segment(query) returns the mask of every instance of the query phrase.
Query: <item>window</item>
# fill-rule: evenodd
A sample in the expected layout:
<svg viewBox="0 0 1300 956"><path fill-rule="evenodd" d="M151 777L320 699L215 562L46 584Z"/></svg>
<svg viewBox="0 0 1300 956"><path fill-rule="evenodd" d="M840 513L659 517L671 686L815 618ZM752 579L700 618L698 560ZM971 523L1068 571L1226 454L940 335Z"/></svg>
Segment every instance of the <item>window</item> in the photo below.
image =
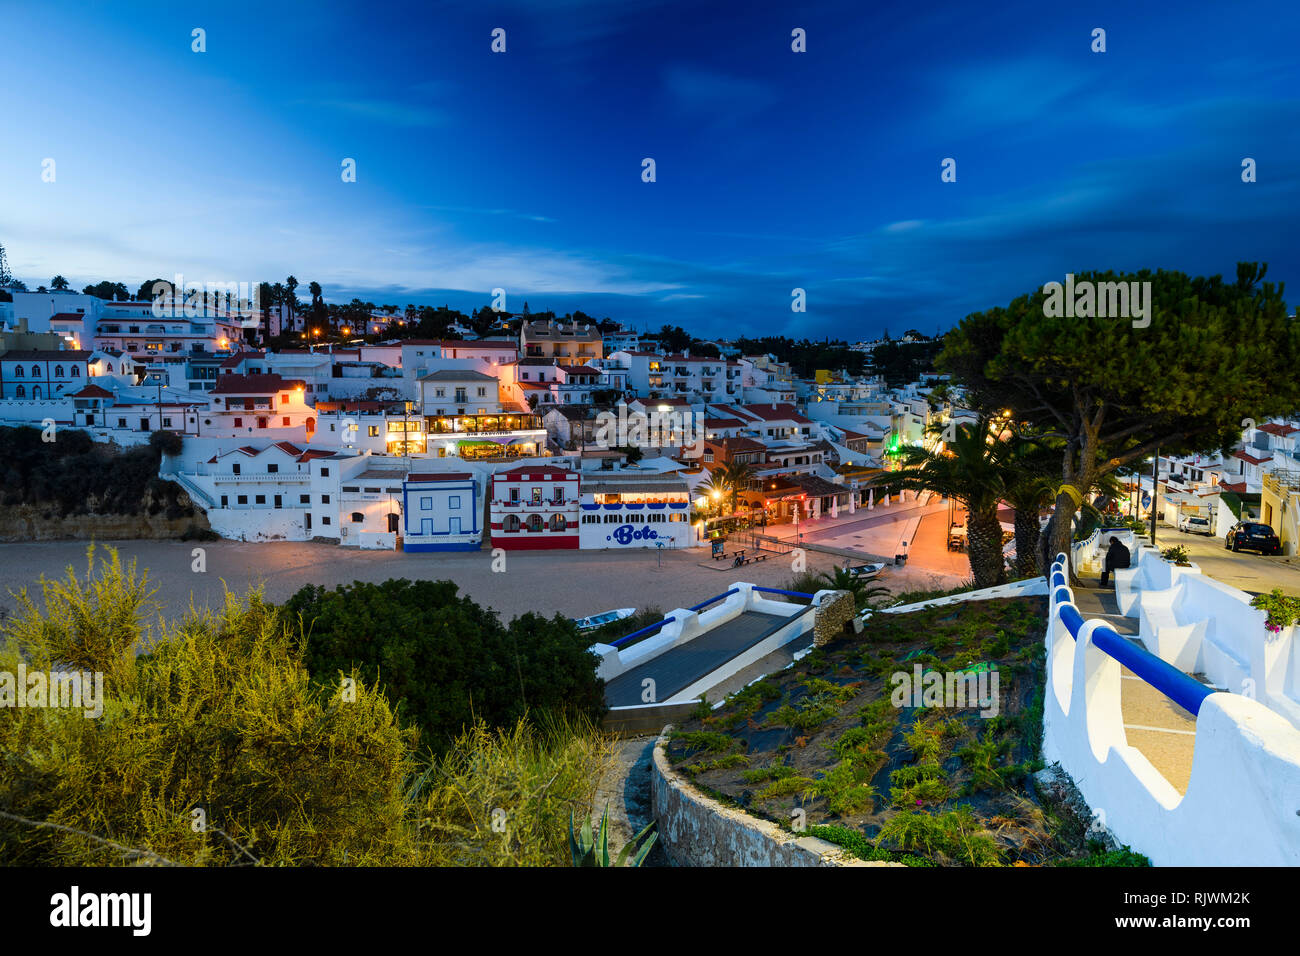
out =
<svg viewBox="0 0 1300 956"><path fill-rule="evenodd" d="M237 503L241 505L246 505L248 501L247 495L238 495L237 498Z"/></svg>
<svg viewBox="0 0 1300 956"><path fill-rule="evenodd" d="M237 475L241 474L241 465L238 463L232 463L232 474Z"/></svg>
<svg viewBox="0 0 1300 956"><path fill-rule="evenodd" d="M379 429L377 425L369 425L368 428L368 437L377 437L379 433Z"/></svg>
<svg viewBox="0 0 1300 956"><path fill-rule="evenodd" d="M264 494L259 494L255 496L255 504L261 505L265 505L266 499Z"/></svg>
<svg viewBox="0 0 1300 956"><path fill-rule="evenodd" d="M448 509L457 509L461 507L460 496L449 496L448 503Z"/></svg>
<svg viewBox="0 0 1300 956"><path fill-rule="evenodd" d="M221 495L221 508L228 508L228 495Z"/></svg>
<svg viewBox="0 0 1300 956"><path fill-rule="evenodd" d="M60 364L55 366L54 373L57 378L62 378L64 374L63 366Z"/></svg>
<svg viewBox="0 0 1300 956"><path fill-rule="evenodd" d="M330 494L321 494L321 500L322 504L330 504Z"/></svg>
<svg viewBox="0 0 1300 956"><path fill-rule="evenodd" d="M24 371L23 366L19 365L15 367L15 377L20 378L24 377Z"/></svg>
<svg viewBox="0 0 1300 956"><path fill-rule="evenodd" d="M310 494L300 494L299 499L301 504L310 504Z"/></svg>
<svg viewBox="0 0 1300 956"><path fill-rule="evenodd" d="M31 378L37 378L41 377L41 371L39 365L33 365L31 369Z"/></svg>
<svg viewBox="0 0 1300 956"><path fill-rule="evenodd" d="M331 524L331 520L329 516L322 516L321 520L322 524L327 526Z"/></svg>
<svg viewBox="0 0 1300 956"><path fill-rule="evenodd" d="M289 394L281 394L281 403L286 405L289 401Z"/></svg>
<svg viewBox="0 0 1300 956"><path fill-rule="evenodd" d="M117 418L117 427L122 428L127 428L127 420L124 418Z"/></svg>
<svg viewBox="0 0 1300 956"><path fill-rule="evenodd" d="M362 523L364 520L364 514L360 512L353 512L351 515L351 519L352 523Z"/></svg>
<svg viewBox="0 0 1300 956"><path fill-rule="evenodd" d="M278 463L269 463L267 466L267 473L272 474L278 473Z"/></svg>
<svg viewBox="0 0 1300 956"><path fill-rule="evenodd" d="M420 498L420 506L421 510L432 510L433 506L433 498L430 496L426 496Z"/></svg>
<svg viewBox="0 0 1300 956"><path fill-rule="evenodd" d="M258 417L257 422L257 427L260 429L264 429L267 427L268 419L264 417Z"/></svg>
<svg viewBox="0 0 1300 956"><path fill-rule="evenodd" d="M26 398L26 391L25 386L20 384L16 389L16 394L15 392L17 398Z"/></svg>
<svg viewBox="0 0 1300 956"><path fill-rule="evenodd" d="M321 477L329 477L330 472L328 467L321 467Z"/></svg>
<svg viewBox="0 0 1300 956"><path fill-rule="evenodd" d="M566 519L564 515L556 514L551 516L550 527L551 532L562 532L566 530Z"/></svg>
<svg viewBox="0 0 1300 956"><path fill-rule="evenodd" d="M345 493L356 493L360 491L360 486L343 486L341 490Z"/></svg>
<svg viewBox="0 0 1300 956"><path fill-rule="evenodd" d="M532 504L542 504L542 487L533 487L530 492L530 500Z"/></svg>
<svg viewBox="0 0 1300 956"><path fill-rule="evenodd" d="M512 533L520 531L520 519L515 515L506 515L503 521L503 531Z"/></svg>
<svg viewBox="0 0 1300 956"><path fill-rule="evenodd" d="M541 516L536 514L528 516L527 527L530 532L541 532L543 529L543 520Z"/></svg>
<svg viewBox="0 0 1300 956"><path fill-rule="evenodd" d="M242 426L242 417L234 417L234 427L238 428Z"/></svg>
<svg viewBox="0 0 1300 956"><path fill-rule="evenodd" d="M485 387L478 387L477 392L478 397L485 397L486 393Z"/></svg>
<svg viewBox="0 0 1300 956"><path fill-rule="evenodd" d="M289 427L291 424L291 418L288 416L284 416L282 419L282 425L285 427Z"/></svg>

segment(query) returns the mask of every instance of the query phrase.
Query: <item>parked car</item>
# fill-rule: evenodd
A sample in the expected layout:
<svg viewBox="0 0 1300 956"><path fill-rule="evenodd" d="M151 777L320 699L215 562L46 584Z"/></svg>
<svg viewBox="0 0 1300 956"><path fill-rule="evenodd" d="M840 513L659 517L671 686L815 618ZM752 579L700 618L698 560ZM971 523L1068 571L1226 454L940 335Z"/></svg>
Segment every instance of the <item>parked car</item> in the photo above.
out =
<svg viewBox="0 0 1300 956"><path fill-rule="evenodd" d="M1243 550L1254 550L1264 554L1281 554L1280 540L1269 525L1248 521L1235 523L1229 530L1225 540L1225 547L1235 552Z"/></svg>
<svg viewBox="0 0 1300 956"><path fill-rule="evenodd" d="M1181 518L1179 524L1179 530L1186 533L1195 534L1202 534L1208 536L1212 536L1213 532L1208 518L1188 515Z"/></svg>

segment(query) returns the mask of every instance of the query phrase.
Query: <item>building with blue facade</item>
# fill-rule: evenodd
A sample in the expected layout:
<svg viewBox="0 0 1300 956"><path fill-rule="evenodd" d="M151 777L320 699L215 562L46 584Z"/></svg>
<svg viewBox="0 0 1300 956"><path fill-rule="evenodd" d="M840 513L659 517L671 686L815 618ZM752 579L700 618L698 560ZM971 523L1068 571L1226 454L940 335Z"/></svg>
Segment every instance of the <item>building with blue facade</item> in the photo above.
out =
<svg viewBox="0 0 1300 956"><path fill-rule="evenodd" d="M404 550L409 552L432 551L478 551L482 541L482 477L468 472L409 473L403 483Z"/></svg>

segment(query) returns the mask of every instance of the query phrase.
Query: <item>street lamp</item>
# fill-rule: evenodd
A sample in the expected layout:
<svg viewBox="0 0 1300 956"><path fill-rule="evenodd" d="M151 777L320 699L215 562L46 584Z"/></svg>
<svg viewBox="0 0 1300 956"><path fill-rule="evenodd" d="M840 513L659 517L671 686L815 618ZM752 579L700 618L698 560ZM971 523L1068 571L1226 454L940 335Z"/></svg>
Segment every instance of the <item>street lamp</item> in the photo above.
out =
<svg viewBox="0 0 1300 956"><path fill-rule="evenodd" d="M1152 473L1153 483L1150 520L1152 547L1156 547L1156 514L1158 506L1158 466L1160 454L1158 446L1152 461L1153 461Z"/></svg>

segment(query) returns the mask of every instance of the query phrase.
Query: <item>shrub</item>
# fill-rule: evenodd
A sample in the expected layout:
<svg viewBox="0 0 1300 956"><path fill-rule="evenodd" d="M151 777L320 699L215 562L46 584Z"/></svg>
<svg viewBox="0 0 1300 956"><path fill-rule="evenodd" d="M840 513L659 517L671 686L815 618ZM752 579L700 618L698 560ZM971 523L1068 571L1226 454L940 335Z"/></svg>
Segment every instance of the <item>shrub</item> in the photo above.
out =
<svg viewBox="0 0 1300 956"><path fill-rule="evenodd" d="M380 685L404 724L420 728L422 744L438 752L479 719L493 729L513 726L521 717L553 713L597 721L604 715L603 681L595 676L596 657L589 649L589 641L569 619L557 615L550 620L529 612L503 626L495 613L458 594L454 582L391 579L379 584L359 582L329 590L311 584L301 589L284 605L281 618L303 645L305 662L316 684L331 685L355 669L364 681Z"/></svg>

